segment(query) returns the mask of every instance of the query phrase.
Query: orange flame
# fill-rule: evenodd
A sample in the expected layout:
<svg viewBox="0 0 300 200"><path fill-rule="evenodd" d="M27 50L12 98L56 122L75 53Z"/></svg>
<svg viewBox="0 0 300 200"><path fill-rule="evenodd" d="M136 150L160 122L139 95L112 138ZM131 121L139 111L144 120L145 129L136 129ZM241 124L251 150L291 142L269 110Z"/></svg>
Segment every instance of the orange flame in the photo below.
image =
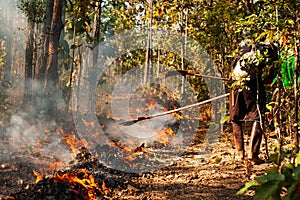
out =
<svg viewBox="0 0 300 200"><path fill-rule="evenodd" d="M149 153L146 150L144 145L145 145L144 143L137 147L135 149L123 144L122 143L117 141L113 141L114 144L118 147L122 149L127 152L132 153L130 154L137 155L145 152Z"/></svg>
<svg viewBox="0 0 300 200"><path fill-rule="evenodd" d="M102 182L102 190L104 191L108 190L108 187L107 189L106 184L104 180Z"/></svg>
<svg viewBox="0 0 300 200"><path fill-rule="evenodd" d="M33 169L33 173L36 177L36 183L40 182L44 177L43 175L42 175L38 172L34 170Z"/></svg>
<svg viewBox="0 0 300 200"><path fill-rule="evenodd" d="M63 140L68 144L70 148L75 154L79 153L79 148L83 146L84 146L85 142L83 140L79 139L76 138L75 134L65 134L63 138L61 139Z"/></svg>
<svg viewBox="0 0 300 200"><path fill-rule="evenodd" d="M176 136L175 135L175 134L171 128L167 128L163 129L156 133L157 134L158 142L160 142L161 144L165 144L164 145L169 143L170 141L170 137Z"/></svg>
<svg viewBox="0 0 300 200"><path fill-rule="evenodd" d="M178 119L182 119L183 117L179 114L176 112L172 114L174 115L173 116Z"/></svg>
<svg viewBox="0 0 300 200"><path fill-rule="evenodd" d="M100 191L100 189L97 182L95 182L94 176L88 174L86 169L81 169L81 170L77 172L77 176L76 174L69 174L57 175L54 177L54 181L64 181L71 182L79 184L85 188L87 190L88 194L89 200L96 200L96 191ZM83 173L83 177L82 179L77 177L78 174L81 174L79 173Z"/></svg>
<svg viewBox="0 0 300 200"><path fill-rule="evenodd" d="M57 161L57 162L50 163L48 168L47 171L52 171L57 169L63 166L65 164L61 161Z"/></svg>
<svg viewBox="0 0 300 200"><path fill-rule="evenodd" d="M137 157L135 156L145 153L149 154L153 153L146 148L144 143L139 146L135 148L132 148L126 145L125 145L118 141L113 141L111 142L115 145L112 145L107 141L108 144L113 147L117 147L125 151L122 152L123 156L121 158L124 162L126 164L130 166L132 166L133 163L131 162L134 161Z"/></svg>

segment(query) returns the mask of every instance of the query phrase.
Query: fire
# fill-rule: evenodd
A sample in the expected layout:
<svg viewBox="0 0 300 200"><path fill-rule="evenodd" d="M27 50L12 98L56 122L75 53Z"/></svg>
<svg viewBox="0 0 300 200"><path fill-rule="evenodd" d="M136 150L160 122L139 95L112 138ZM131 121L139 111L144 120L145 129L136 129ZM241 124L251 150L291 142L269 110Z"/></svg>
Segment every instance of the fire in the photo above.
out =
<svg viewBox="0 0 300 200"><path fill-rule="evenodd" d="M145 143L144 143L139 146L135 148L132 148L118 141L113 141L111 142L115 145L112 145L108 143L111 146L116 148L117 147L125 151L122 152L123 156L121 158L127 165L132 166L134 160L136 160L137 156L143 154L143 153L152 154L152 152L146 149L148 148L145 147Z"/></svg>
<svg viewBox="0 0 300 200"><path fill-rule="evenodd" d="M81 193L82 192L86 192L87 196L86 200L96 200L97 198L97 193L101 192L105 193L111 191L106 186L103 180L102 185L100 189L93 175L88 173L87 169L82 169L77 172L60 172L52 176L53 181L57 183L58 182L62 181L63 182L67 182L69 185L70 189L74 190L74 191L79 189ZM37 183L44 179L45 177L38 172L34 170L33 171L33 172L36 177L36 183Z"/></svg>
<svg viewBox="0 0 300 200"><path fill-rule="evenodd" d="M65 136L61 139L63 140L68 144L71 149L75 154L79 153L79 148L83 146L85 146L85 142L83 140L79 139L76 138L75 134L65 134Z"/></svg>
<svg viewBox="0 0 300 200"><path fill-rule="evenodd" d="M122 149L127 152L132 153L130 154L136 155L141 154L145 152L150 153L148 152L147 152L145 147L145 143L144 143L136 148L135 149L123 144L120 142L116 141L112 141L114 145Z"/></svg>
<svg viewBox="0 0 300 200"><path fill-rule="evenodd" d="M40 182L44 177L43 175L42 175L38 172L34 170L33 169L33 173L36 177L36 183Z"/></svg>
<svg viewBox="0 0 300 200"><path fill-rule="evenodd" d="M102 191L104 191L108 190L108 187L107 189L104 179L102 182Z"/></svg>
<svg viewBox="0 0 300 200"><path fill-rule="evenodd" d="M156 103L156 102L153 98L149 98L151 99L148 99L148 104L147 104L149 108L153 107Z"/></svg>
<svg viewBox="0 0 300 200"><path fill-rule="evenodd" d="M56 176L55 174L54 180L55 182L62 181L78 184L85 188L88 194L88 200L96 200L97 192L97 191L101 191L101 190L98 185L98 184L95 180L95 179L93 175L89 175L86 169L81 169L81 170L76 173L77 174L66 173L62 175L57 174ZM76 186L72 185L70 187L71 189L75 189L73 188ZM77 177L79 176L83 178L81 178Z"/></svg>
<svg viewBox="0 0 300 200"><path fill-rule="evenodd" d="M182 119L183 117L179 114L175 112L174 114L173 112L173 116L178 119Z"/></svg>
<svg viewBox="0 0 300 200"><path fill-rule="evenodd" d="M163 129L156 133L157 134L158 142L160 142L160 143L165 145L169 143L170 141L170 137L174 137L175 135L175 134L171 128L166 128L164 129Z"/></svg>
<svg viewBox="0 0 300 200"><path fill-rule="evenodd" d="M61 161L57 161L57 162L50 163L48 168L47 171L52 171L57 169L63 166L65 164Z"/></svg>

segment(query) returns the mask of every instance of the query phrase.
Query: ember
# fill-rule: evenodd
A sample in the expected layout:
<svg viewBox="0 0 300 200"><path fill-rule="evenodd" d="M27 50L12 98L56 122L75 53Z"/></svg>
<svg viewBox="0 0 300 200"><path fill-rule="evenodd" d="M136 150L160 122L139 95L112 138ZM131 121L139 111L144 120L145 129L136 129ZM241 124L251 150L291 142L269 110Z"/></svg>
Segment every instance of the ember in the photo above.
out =
<svg viewBox="0 0 300 200"><path fill-rule="evenodd" d="M49 167L48 167L47 171L53 171L59 169L63 166L65 165L65 163L61 161L55 161L57 162L49 163Z"/></svg>
<svg viewBox="0 0 300 200"><path fill-rule="evenodd" d="M83 140L76 138L76 135L74 134L65 134L63 138L61 139L66 142L70 148L75 154L79 153L79 149L80 147L85 146L85 142Z"/></svg>
<svg viewBox="0 0 300 200"><path fill-rule="evenodd" d="M160 131L156 133L158 138L158 142L163 145L167 145L170 141L170 139L176 135L171 128L167 128L163 129Z"/></svg>
<svg viewBox="0 0 300 200"><path fill-rule="evenodd" d="M80 169L76 174L72 173L67 173L61 174L63 175L58 174L53 177L54 182L64 181L65 182L69 182L70 184L70 188L74 190L78 190L76 186L82 186L82 187L81 191L86 190L86 191L88 194L88 200L92 200L96 199L97 193L98 193L102 190L98 187L98 184L95 180L93 175L90 175L88 174L86 169Z"/></svg>
<svg viewBox="0 0 300 200"><path fill-rule="evenodd" d="M36 183L40 182L44 177L39 173L37 171L33 170L33 172L36 177Z"/></svg>
<svg viewBox="0 0 300 200"><path fill-rule="evenodd" d="M135 149L128 146L120 143L121 142L116 141L112 141L114 145L115 145L120 148L126 151L127 152L137 155L137 154L141 154L141 153L145 152L149 153L149 151L147 151L145 147L145 143L143 143L143 144L136 148Z"/></svg>
<svg viewBox="0 0 300 200"><path fill-rule="evenodd" d="M85 148L80 148L75 160L67 166L68 170L52 172L52 175L43 174L34 170L33 170L36 180L32 184L24 183L20 191L8 194L5 199L14 199L18 200L31 199L73 199L84 200L109 199L116 188L123 189L127 188L127 184L122 177L127 175L125 174L106 167L93 157L89 151Z"/></svg>
<svg viewBox="0 0 300 200"><path fill-rule="evenodd" d="M103 179L102 184L102 188L101 186L102 190L103 191L108 191L109 190L106 185L105 181Z"/></svg>

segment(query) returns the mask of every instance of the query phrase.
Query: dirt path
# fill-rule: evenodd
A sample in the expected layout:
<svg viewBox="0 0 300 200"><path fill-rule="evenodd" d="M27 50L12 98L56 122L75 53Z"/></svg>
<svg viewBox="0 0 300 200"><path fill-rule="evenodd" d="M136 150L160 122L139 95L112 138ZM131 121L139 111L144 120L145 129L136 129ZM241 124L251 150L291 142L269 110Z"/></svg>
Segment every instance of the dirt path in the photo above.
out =
<svg viewBox="0 0 300 200"><path fill-rule="evenodd" d="M243 200L253 199L254 190L246 192L244 195L236 195L236 192L243 187L246 182L263 173L265 169L269 168L271 164L254 165L248 164L248 168L244 163L238 162L234 162L231 150L231 144L224 142L215 145L213 151L205 157L201 157L198 153L201 146L197 145L190 147L188 152L166 168L135 178L132 181L134 186L118 194L115 199L178 199L186 200L189 199L205 199L209 200L232 199L245 199Z"/></svg>

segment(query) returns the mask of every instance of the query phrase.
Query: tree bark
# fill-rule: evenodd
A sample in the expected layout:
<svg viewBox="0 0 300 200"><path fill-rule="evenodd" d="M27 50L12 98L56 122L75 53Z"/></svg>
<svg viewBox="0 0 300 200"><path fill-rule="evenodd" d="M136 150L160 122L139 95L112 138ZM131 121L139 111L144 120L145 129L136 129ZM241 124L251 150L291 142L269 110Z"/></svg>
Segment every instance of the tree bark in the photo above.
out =
<svg viewBox="0 0 300 200"><path fill-rule="evenodd" d="M298 82L297 84L298 77L298 73L299 55L299 46L295 41L295 48L296 56L295 54L296 60L295 59L294 77L294 106L295 104L294 113L295 117L294 126L294 131L293 129L294 135L294 140L295 150L295 154L298 154L299 152L299 128L298 119L299 121L298 112L299 108L298 93Z"/></svg>
<svg viewBox="0 0 300 200"><path fill-rule="evenodd" d="M28 21L26 37L26 41L25 60L25 75L24 92L23 105L23 109L28 110L30 105L32 105L33 91L32 85L33 77L33 59L34 39L34 29L35 27L34 16L29 14L27 22ZM34 3L35 0L30 1Z"/></svg>
<svg viewBox="0 0 300 200"><path fill-rule="evenodd" d="M145 61L144 76L144 83L150 82L151 84L153 77L152 60L152 11L153 13L152 6L152 0L148 0L149 5L150 15L148 25L148 33L147 42L146 57Z"/></svg>
<svg viewBox="0 0 300 200"><path fill-rule="evenodd" d="M97 67L98 58L99 54L98 47L100 41L101 31L101 23L102 5L102 1L101 1L96 4L97 5L96 10L95 20L94 29L95 30L94 34L93 59L91 68L88 72L89 80L96 80L97 78ZM89 102L88 107L90 111L93 110L94 103L94 96L93 98L94 93L91 91L95 91L95 90L97 86L93 85L94 83L94 81L90 82L89 83Z"/></svg>
<svg viewBox="0 0 300 200"><path fill-rule="evenodd" d="M47 13L44 30L44 43L41 61L43 62L41 64L40 70L37 77L40 82L41 86L41 91L42 99L37 101L42 101L40 109L44 111L49 115L53 117L56 113L57 109L57 104L58 84L59 79L58 74L58 62L59 42L61 33L63 26L62 22L62 18L63 0L49 0L48 2Z"/></svg>

